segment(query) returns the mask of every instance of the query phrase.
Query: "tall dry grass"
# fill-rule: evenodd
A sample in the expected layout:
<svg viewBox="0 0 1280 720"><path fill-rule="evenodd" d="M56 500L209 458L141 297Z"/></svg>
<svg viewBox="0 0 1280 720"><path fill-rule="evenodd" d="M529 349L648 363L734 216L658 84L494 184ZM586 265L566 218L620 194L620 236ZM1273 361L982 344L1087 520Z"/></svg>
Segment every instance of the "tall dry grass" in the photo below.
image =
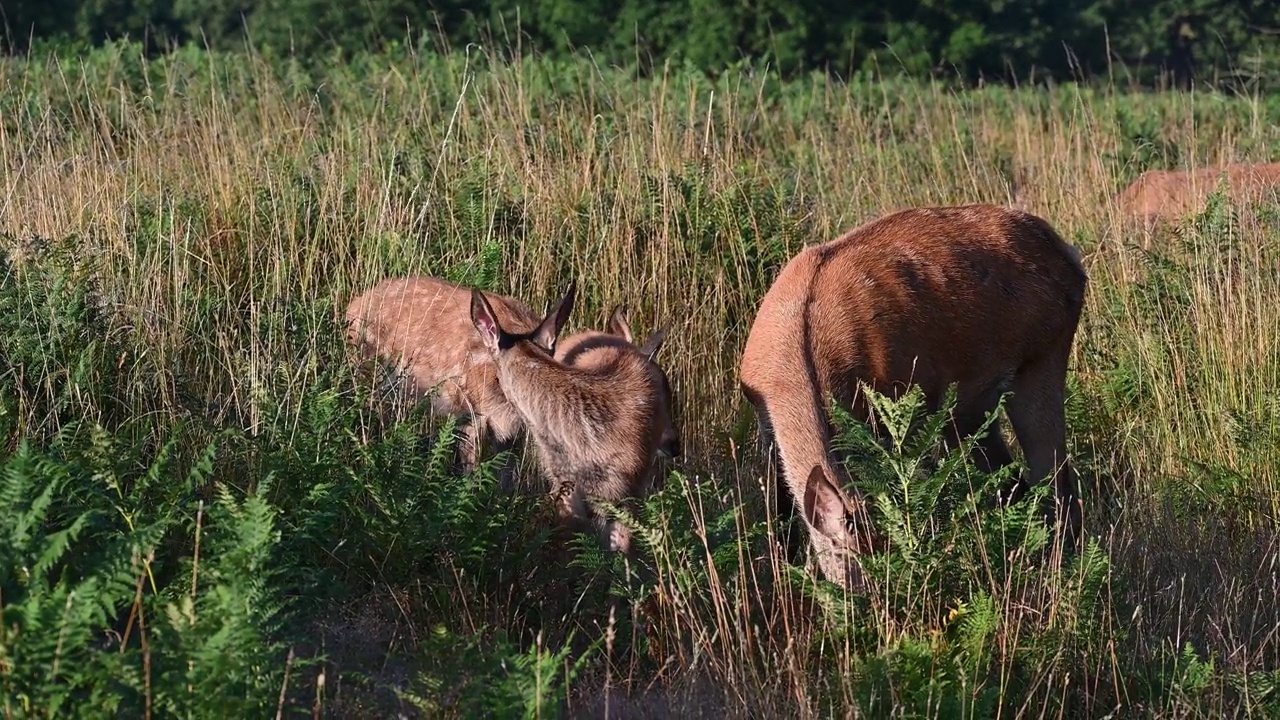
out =
<svg viewBox="0 0 1280 720"><path fill-rule="evenodd" d="M798 249L897 207L1020 200L1083 249L1092 284L1071 374L1071 442L1087 484L1087 526L1111 559L1104 617L1075 617L1076 579L1045 573L988 589L997 600L998 647L1014 656L1024 631L1082 633L1097 643L1045 655L1032 677L993 677L992 687L1031 687L1028 703L1004 712L1037 718L1051 699L1068 716L1235 714L1257 707L1238 686L1218 679L1200 700L1171 694L1154 703L1129 670L1180 653L1187 642L1241 676L1280 668L1278 547L1280 334L1275 216L1215 207L1183 230L1148 238L1118 214L1111 197L1143 168L1265 159L1280 138L1280 107L1266 99L1197 94L1134 95L1089 88L947 90L940 85L892 80L846 85L823 77L784 84L768 73L731 73L715 81L675 72L640 81L586 62L496 61L473 48L465 53L369 57L320 71L248 57L183 52L147 64L126 46L83 58L10 60L2 68L0 228L16 257L42 253L38 237L71 244L82 268L98 281L117 328L138 348L131 411L180 417L196 408L252 430L293 406L328 363L319 334L356 292L388 275L456 273L542 306L573 278L581 297L570 326L603 326L608 306L625 301L639 332L672 322L663 360L674 382L687 455L680 463L695 539L715 534L701 526L729 507L743 536L761 519L763 460L754 443L754 420L737 391L736 364L757 303L781 264ZM624 656L591 670L576 697L577 708L643 716L810 716L832 698L837 708L858 706L864 689L840 681L863 665L858 624L876 626L883 644L935 628L926 614L903 619L886 596L866 615L822 611L787 582L784 569L743 542L731 577L710 577L702 588L681 587L691 550L669 539L656 550L656 598L645 640L651 657ZM502 613L501 599L475 599L478 615ZM951 598L922 599L923 605L945 613ZM24 420L31 433L49 430L34 415ZM297 353L296 337L310 338L311 352Z"/></svg>

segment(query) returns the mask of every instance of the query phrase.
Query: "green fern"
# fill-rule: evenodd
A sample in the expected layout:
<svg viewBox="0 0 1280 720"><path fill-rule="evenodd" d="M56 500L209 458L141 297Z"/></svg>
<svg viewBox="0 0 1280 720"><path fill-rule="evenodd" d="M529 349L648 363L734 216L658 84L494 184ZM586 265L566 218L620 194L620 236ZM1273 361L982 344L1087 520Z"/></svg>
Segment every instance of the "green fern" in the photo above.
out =
<svg viewBox="0 0 1280 720"><path fill-rule="evenodd" d="M95 426L83 433L67 427L56 444L44 452L25 442L0 467L0 511L13 520L0 535L0 680L10 714L45 716L68 712L136 715L145 703L160 712L195 717L266 713L279 699L280 593L275 581L279 533L273 528L275 511L259 494L238 501L224 486L207 515L182 501L185 491L203 486L214 467L215 447L209 446L184 470L176 466L174 437L166 440L144 465L135 463L143 448L129 446L126 440ZM196 558L183 553L192 547L174 534L198 513L206 525L197 583ZM172 573L168 564L190 565L191 573Z"/></svg>
<svg viewBox="0 0 1280 720"><path fill-rule="evenodd" d="M493 238L487 238L480 242L478 252L474 259L466 263L454 266L447 271L446 278L453 282L486 290L494 290L503 275L505 249L503 243Z"/></svg>
<svg viewBox="0 0 1280 720"><path fill-rule="evenodd" d="M848 597L829 584L792 573L802 590L820 602L829 626L864 647L868 657L854 684L853 696L863 699L863 711L875 716L891 708L908 716L953 717L986 716L994 711L1000 694L994 683L1002 663L1030 669L1044 660L1032 653L1012 658L998 651L1004 615L996 609L1010 590L1043 581L1057 584L1057 620L1016 630L1032 647L1074 652L1085 658L1102 651L1097 646L1110 610L1105 601L1110 575L1108 559L1096 543L1088 544L1060 574L1038 574L1034 561L1048 548L1051 536L1040 508L1051 488L1041 483L1016 503L994 508L996 491L1022 469L1016 464L989 474L973 466L971 456L979 438L999 416L999 405L975 434L950 444L946 432L957 397L953 386L933 411L927 411L923 390L914 385L895 400L863 386L872 421L864 424L833 403L831 413L839 432L833 442L858 490L870 499L874 526L889 541L884 549L861 559L879 609L872 614L866 597Z"/></svg>
<svg viewBox="0 0 1280 720"><path fill-rule="evenodd" d="M574 652L574 634L570 633L559 648L547 648L540 633L527 649L520 650L501 635L486 643L481 635L456 635L443 626L437 626L424 647L424 663L427 669L417 675L411 688L397 694L430 717L491 717L540 719L563 716L568 691L573 681L604 640L599 638L581 651Z"/></svg>
<svg viewBox="0 0 1280 720"><path fill-rule="evenodd" d="M224 486L209 511L204 555L194 587L156 603L166 622L153 624L152 645L156 708L166 714L189 717L262 716L275 706L282 675L281 644L275 637L281 630L283 603L274 580L279 562L277 551L280 534L275 522L277 511L258 492L238 501ZM210 705L209 698L218 698L217 704Z"/></svg>

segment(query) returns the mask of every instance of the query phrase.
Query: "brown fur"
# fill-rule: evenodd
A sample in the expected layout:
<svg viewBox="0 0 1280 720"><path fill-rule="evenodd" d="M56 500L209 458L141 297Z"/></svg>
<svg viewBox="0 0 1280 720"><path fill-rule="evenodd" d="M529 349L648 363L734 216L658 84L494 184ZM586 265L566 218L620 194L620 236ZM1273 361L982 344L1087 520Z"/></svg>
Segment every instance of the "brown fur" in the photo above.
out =
<svg viewBox="0 0 1280 720"><path fill-rule="evenodd" d="M932 409L936 409L951 382L959 386L953 436L973 434L1004 391L1013 391L1007 408L1034 481L1053 476L1058 498L1068 507L1067 527L1072 538L1078 532L1079 510L1070 469L1065 462L1064 377L1088 282L1078 254L1043 219L1019 210L989 205L912 209L890 214L853 229L833 241L802 250L783 269L761 303L746 344L740 368L741 388L755 409L765 440L775 442L780 455L780 493L800 507L824 576L854 590L864 582L855 555L866 550L869 530L860 498L846 496L847 477L831 455L826 401L830 396L865 420L868 410L858 394L859 381L896 398L912 383L920 384ZM1012 461L998 426L983 440L974 460L988 470Z"/></svg>
<svg viewBox="0 0 1280 720"><path fill-rule="evenodd" d="M1251 164L1240 163L1201 168L1191 171L1167 170L1150 170L1143 173L1116 197L1116 201L1122 211L1141 220L1149 227L1161 222L1171 221L1202 211L1209 195L1217 188L1222 174L1226 176L1228 196L1233 203L1253 202L1265 197L1269 190L1273 195L1280 186L1280 163Z"/></svg>
<svg viewBox="0 0 1280 720"><path fill-rule="evenodd" d="M350 342L358 347L365 358L378 357L394 363L397 370L407 375L415 396L431 396L436 412L471 418L464 431L462 462L465 471L479 464L482 444L492 442L496 453L510 448L525 428L522 417L500 389L496 367L469 319L472 289L433 277L410 277L386 280L351 301L346 311ZM540 318L521 300L491 293L484 293L500 321L513 332L527 333L538 327ZM553 327L538 341L553 349L560 327ZM503 483L510 485L510 466L503 468Z"/></svg>
<svg viewBox="0 0 1280 720"><path fill-rule="evenodd" d="M593 498L616 504L644 493L663 434L659 418L663 392L658 372L650 359L661 343L660 335L646 354L621 338L602 333L580 334L574 341L572 365L561 361L531 340L539 330L525 334L507 332L484 293L472 293L471 316L480 337L494 359L502 391L522 415L558 503L559 512L566 521L593 524L611 548L626 552L631 551L630 531L591 507ZM574 303L572 288L538 328L562 322Z"/></svg>
<svg viewBox="0 0 1280 720"><path fill-rule="evenodd" d="M657 330L639 346L634 345L634 338L623 309L620 305L611 312L608 332L590 330L578 333L560 341L555 353L557 359L566 364L592 368L601 358L610 356L606 348L637 353L648 362L655 381L660 387L659 404L655 421L660 429L659 454L671 458L682 455L681 438L672 414L675 402L669 379L665 372L654 359L658 349L665 340L667 328Z"/></svg>
<svg viewBox="0 0 1280 720"><path fill-rule="evenodd" d="M422 398L431 393L435 411L471 418L464 431L462 458L464 471L473 468L480 460L482 444L492 444L496 453L511 448L525 430L523 418L502 392L494 364L469 319L470 288L432 277L414 277L386 280L353 300L348 307L349 339L368 358L378 357L395 363L397 370L408 375L414 394ZM600 356L586 351L601 345L642 353L651 364L663 388L657 421L662 433L657 452L671 458L681 455L681 441L670 414L674 403L667 376L651 358L665 336L665 330L656 333L637 349L622 307L613 310L608 332L584 331L557 343L553 336L541 340L544 347L553 348L557 358L568 364ZM514 333L532 332L541 320L521 300L492 293L485 293L504 328ZM510 463L500 470L504 485L511 486Z"/></svg>

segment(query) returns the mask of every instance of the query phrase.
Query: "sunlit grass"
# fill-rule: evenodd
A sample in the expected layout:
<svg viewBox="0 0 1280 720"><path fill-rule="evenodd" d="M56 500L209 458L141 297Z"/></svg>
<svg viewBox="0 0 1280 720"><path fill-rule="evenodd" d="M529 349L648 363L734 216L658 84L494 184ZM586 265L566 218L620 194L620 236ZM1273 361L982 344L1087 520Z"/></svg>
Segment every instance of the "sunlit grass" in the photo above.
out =
<svg viewBox="0 0 1280 720"><path fill-rule="evenodd" d="M132 350L118 402L130 413L176 422L195 414L254 433L283 428L285 439L311 430L308 404L334 377L355 372L336 350L335 321L352 295L389 274L448 274L544 305L571 279L580 287L571 327L603 327L608 307L625 302L638 333L672 322L662 359L675 384L686 455L678 465L685 478L660 498L651 595L630 638L617 639L600 605L607 579L541 614L515 592L474 596L470 579L431 589L400 581L370 584L371 607L395 598L409 654L427 647L435 624L480 634L501 627L528 646L539 629L606 641L605 661L585 667L570 695L573 707L667 708L740 716L842 713L883 691L861 681L891 649L912 662L939 618L907 616L888 593L866 608L823 612L802 594L764 541L762 480L766 470L737 381L737 363L757 302L782 264L799 249L892 209L927 204L1017 201L1046 218L1084 252L1091 285L1071 373L1070 439L1086 482L1088 527L1111 562L1099 617L1075 617L1081 581L1033 569L1017 582L989 584L993 630L980 641L1004 671L980 681L1018 696L1003 712L1038 717L1046 702L1070 715L1218 713L1263 706L1229 678L1280 668L1276 527L1280 498L1280 350L1275 216L1215 205L1193 223L1149 240L1117 211L1111 197L1144 168L1264 158L1280 139L1280 109L1257 99L1198 95L1124 95L1093 88L987 89L955 94L925 83L841 84L825 78L781 84L768 73L729 73L714 82L678 72L640 81L585 61L496 63L474 49L448 56L371 57L321 76L248 57L185 52L147 64L125 45L79 59L8 61L0 70L0 166L4 171L0 224L15 268L60 251L73 278L90 279L115 337ZM1125 673L1161 669L1189 643L1235 675L1215 674L1196 695ZM37 397L21 397L19 432L35 437L56 432ZM244 490L262 479L232 462L223 481ZM524 567L533 597L551 596L554 582ZM105 398L80 397L83 413L101 415ZM1041 665L1023 664L1023 632ZM460 614L437 617L443 592ZM938 611L957 598L921 604Z"/></svg>

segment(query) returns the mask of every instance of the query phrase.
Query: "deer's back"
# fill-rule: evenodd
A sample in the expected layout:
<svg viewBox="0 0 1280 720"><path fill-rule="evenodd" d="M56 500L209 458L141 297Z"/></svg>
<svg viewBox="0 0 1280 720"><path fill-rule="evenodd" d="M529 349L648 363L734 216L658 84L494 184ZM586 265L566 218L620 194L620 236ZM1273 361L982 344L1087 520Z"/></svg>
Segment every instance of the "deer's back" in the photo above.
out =
<svg viewBox="0 0 1280 720"><path fill-rule="evenodd" d="M1083 302L1086 279L1079 257L1042 219L1019 210L989 205L909 209L871 221L830 242L803 250L787 264L763 299L745 349L741 370L743 385L757 393L784 393L807 387L817 402L828 393L848 401L861 379L882 392L895 391L910 382L920 383L934 401L951 381L960 383L961 401L984 399L1066 334L1073 333Z"/></svg>
<svg viewBox="0 0 1280 720"><path fill-rule="evenodd" d="M544 364L536 376L506 379L513 401L521 407L549 474L558 481L580 482L589 493L614 501L635 493L653 462L662 432L660 387L653 366L622 338L588 330L563 340L557 349L557 363ZM524 375L534 365L520 362L516 367Z"/></svg>
<svg viewBox="0 0 1280 720"><path fill-rule="evenodd" d="M356 298L349 304L346 313L351 341L361 348L366 356L377 356L394 363L411 377L415 391L422 394L435 390L437 407L446 412L491 412L507 403L498 385L497 372L470 319L470 289L437 278L412 277L386 280ZM500 322L513 332L530 332L540 321L525 304L515 299L485 292Z"/></svg>

